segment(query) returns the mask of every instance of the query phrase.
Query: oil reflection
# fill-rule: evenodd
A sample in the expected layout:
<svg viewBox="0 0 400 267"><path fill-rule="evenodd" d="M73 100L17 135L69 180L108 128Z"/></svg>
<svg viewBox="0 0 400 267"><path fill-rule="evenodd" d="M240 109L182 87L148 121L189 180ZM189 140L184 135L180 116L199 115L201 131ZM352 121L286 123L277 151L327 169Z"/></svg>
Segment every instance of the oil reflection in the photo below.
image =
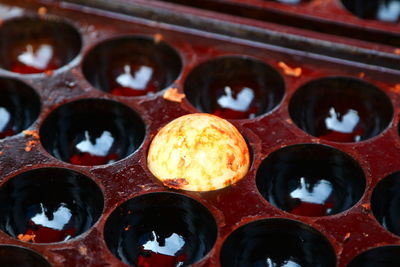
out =
<svg viewBox="0 0 400 267"><path fill-rule="evenodd" d="M295 201L296 205L290 212L300 215L309 216L323 216L331 213L334 205L333 198L333 186L331 182L327 180L323 179L309 179L305 177L301 177L298 182L298 186L290 193L290 197Z"/></svg>

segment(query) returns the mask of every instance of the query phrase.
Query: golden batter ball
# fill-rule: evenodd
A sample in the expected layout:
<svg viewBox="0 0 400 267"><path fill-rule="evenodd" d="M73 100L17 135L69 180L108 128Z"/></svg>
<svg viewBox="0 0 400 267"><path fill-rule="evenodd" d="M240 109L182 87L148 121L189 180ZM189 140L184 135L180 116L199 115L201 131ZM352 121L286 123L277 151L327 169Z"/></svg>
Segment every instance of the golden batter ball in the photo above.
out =
<svg viewBox="0 0 400 267"><path fill-rule="evenodd" d="M194 113L180 117L170 122L159 131L152 141L147 157L149 170L166 186L177 189L181 189L195 191L208 191L223 188L234 183L244 177L248 171L250 162L249 151L246 143L243 137L235 127L227 121L214 115L199 113Z"/></svg>

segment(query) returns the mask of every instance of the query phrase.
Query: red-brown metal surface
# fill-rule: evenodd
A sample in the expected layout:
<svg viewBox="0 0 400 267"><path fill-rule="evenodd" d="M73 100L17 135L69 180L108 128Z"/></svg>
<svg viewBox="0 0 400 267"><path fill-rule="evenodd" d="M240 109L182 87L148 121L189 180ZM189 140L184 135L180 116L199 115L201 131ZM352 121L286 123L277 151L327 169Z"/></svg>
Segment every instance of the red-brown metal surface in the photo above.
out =
<svg viewBox="0 0 400 267"><path fill-rule="evenodd" d="M383 228L375 218L370 208L371 195L377 183L387 176L400 170L400 144L398 126L400 95L399 68L394 64L399 56L395 45L369 41L369 33L377 31L399 37L398 24L390 24L374 21L364 21L352 16L340 6L339 1L313 1L297 6L261 1L244 1L234 0L214 1L220 4L247 6L256 11L272 10L293 18L306 18L312 21L323 21L348 28L355 32L361 28L368 33L365 37L353 39L349 36L338 36L314 31L299 25L299 29L285 23L279 25L274 21L258 21L247 16L233 18L234 14L217 17L215 11L193 10L194 21L198 18L199 24L208 19L226 19L226 26L248 22L247 26L262 28L266 25L283 35L288 34L307 37L332 43L323 47L330 55L302 51L300 46L293 48L241 38L242 34L231 36L199 27L197 29L183 25L138 17L62 2L42 2L15 0L1 0L0 5L0 18L5 21L18 17L30 16L55 17L65 21L77 29L82 39L82 47L78 55L69 63L60 69L43 74L22 75L0 69L0 75L20 80L31 86L40 97L41 109L39 117L27 130L40 132L45 120L57 108L72 101L89 98L113 100L124 104L137 112L144 121L146 130L144 141L136 152L114 163L96 166L82 166L70 164L57 159L49 154L40 141L31 136L21 133L0 140L0 186L18 174L41 167L59 167L76 171L92 178L104 193L104 209L97 223L86 232L68 241L49 244L24 243L0 230L0 243L29 248L43 256L52 266L127 266L110 252L104 238L104 227L111 213L124 202L137 196L152 192L177 192L164 186L147 170L146 155L152 138L163 125L182 115L199 111L185 97L181 103L163 99L164 89L153 95L134 97L115 96L94 88L85 78L81 67L88 52L103 41L124 36L140 36L164 42L176 50L181 58L182 64L179 76L168 88L176 88L183 94L185 80L193 69L203 62L226 56L242 56L257 59L273 67L284 79L285 89L283 99L270 111L255 118L231 121L245 137L251 151L252 163L248 174L239 182L224 189L205 193L181 191L179 193L190 197L204 205L215 218L218 230L216 242L209 253L202 260L190 266L220 266L221 247L228 236L237 228L250 222L267 218L285 218L302 222L321 232L334 248L337 260L336 266L344 267L356 256L367 249L380 246L400 244L400 237ZM297 144L324 144L339 150L354 158L364 171L366 188L360 200L349 209L334 215L315 217L300 216L283 211L266 201L258 191L256 183L256 173L262 161L275 151L287 146ZM360 142L333 142L307 134L294 123L289 113L289 104L295 92L302 86L317 79L337 76L350 77L376 86L389 97L393 110L389 125L374 137ZM367 49L371 51L386 53L391 61L384 67L352 59L351 47ZM168 8L174 12L188 11L192 8L174 6L174 4L149 1L144 7ZM340 44L335 45L337 39L348 46L346 59L335 59L333 55ZM301 75L286 74L282 62L291 68L301 68Z"/></svg>

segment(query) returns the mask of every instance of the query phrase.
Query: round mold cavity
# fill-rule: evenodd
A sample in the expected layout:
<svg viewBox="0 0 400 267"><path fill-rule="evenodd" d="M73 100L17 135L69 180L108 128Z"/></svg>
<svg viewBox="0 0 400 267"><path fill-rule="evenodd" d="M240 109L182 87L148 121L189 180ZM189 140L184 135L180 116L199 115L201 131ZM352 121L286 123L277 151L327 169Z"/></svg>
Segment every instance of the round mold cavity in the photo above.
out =
<svg viewBox="0 0 400 267"><path fill-rule="evenodd" d="M61 67L67 64L79 54L82 42L79 32L72 26L58 19L45 19L34 17L21 17L14 19L8 20L3 23L0 28L0 67L6 70L22 74L48 73Z"/></svg>
<svg viewBox="0 0 400 267"><path fill-rule="evenodd" d="M375 217L382 226L389 231L399 236L400 236L400 226L399 222L400 218L400 213L399 209L400 205L400 172L396 172L386 177L378 183L373 192L371 199L371 208Z"/></svg>
<svg viewBox="0 0 400 267"><path fill-rule="evenodd" d="M114 95L123 96L140 96L157 92L169 86L176 80L180 73L182 68L181 58L175 50L165 43L161 41L157 42L153 39L143 37L131 36L104 41L93 48L85 57L82 68L85 78L96 88Z"/></svg>
<svg viewBox="0 0 400 267"><path fill-rule="evenodd" d="M384 246L382 247L378 247L370 249L360 254L353 259L347 266L348 267L391 267L400 266L400 257L399 259L400 251L400 246Z"/></svg>
<svg viewBox="0 0 400 267"><path fill-rule="evenodd" d="M377 20L385 22L398 22L400 18L400 0L367 0L369 1L361 0L341 0L341 2L345 9L346 9L354 15L360 18L364 19L368 19Z"/></svg>
<svg viewBox="0 0 400 267"><path fill-rule="evenodd" d="M279 105L282 100L285 93L285 85L282 76L272 67L256 59L237 56L231 56L214 59L203 63L194 68L185 81L184 88L185 94L192 105L202 112L210 113L228 119L246 119L267 113Z"/></svg>
<svg viewBox="0 0 400 267"><path fill-rule="evenodd" d="M145 134L145 124L138 114L127 106L115 101L99 99L84 99L68 103L61 106L52 112L44 122L40 130L41 141L45 149L53 156L61 160L72 164L89 166L106 164L111 163L126 157L136 151L143 142Z"/></svg>
<svg viewBox="0 0 400 267"><path fill-rule="evenodd" d="M229 235L222 247L220 258L222 267L272 266L289 266L298 267L302 266L325 267L332 267L336 266L336 259L334 250L328 240L320 233L309 226L299 222L285 219L265 219L249 223L239 228Z"/></svg>
<svg viewBox="0 0 400 267"><path fill-rule="evenodd" d="M125 263L134 266L186 266L199 261L210 251L214 244L217 236L217 225L211 213L202 205L196 201L181 194L162 192L156 192L139 196L127 201L120 206L111 214L106 223L104 236L108 247L113 254Z"/></svg>
<svg viewBox="0 0 400 267"><path fill-rule="evenodd" d="M0 266L15 267L52 267L42 256L35 252L29 249L21 247L8 245L0 245Z"/></svg>
<svg viewBox="0 0 400 267"><path fill-rule="evenodd" d="M65 241L75 237L85 232L94 225L101 215L103 208L103 196L102 192L95 182L83 175L68 169L54 168L39 168L22 173L15 176L6 182L0 189L0 199L2 204L0 210L2 215L0 219L0 229L12 236L17 238L22 241L37 243L52 243Z"/></svg>
<svg viewBox="0 0 400 267"><path fill-rule="evenodd" d="M0 77L0 139L14 135L29 127L37 118L40 112L41 107L40 98L36 92L30 87L24 83L18 80L9 78Z"/></svg>
<svg viewBox="0 0 400 267"><path fill-rule="evenodd" d="M393 113L393 107L387 95L376 87L363 81L352 78L342 77L330 77L312 81L304 85L296 91L289 103L289 112L292 119L298 127L313 136L323 139L336 142L356 142L368 139L378 135L387 128L392 119Z"/></svg>
<svg viewBox="0 0 400 267"><path fill-rule="evenodd" d="M273 205L283 210L297 215L306 216L323 216L335 214L347 210L357 203L362 196L364 192L366 184L365 177L361 168L356 161L346 154L331 147L315 144L301 144L286 147L278 150L269 155L262 163L257 171L256 180L258 189L262 196Z"/></svg>

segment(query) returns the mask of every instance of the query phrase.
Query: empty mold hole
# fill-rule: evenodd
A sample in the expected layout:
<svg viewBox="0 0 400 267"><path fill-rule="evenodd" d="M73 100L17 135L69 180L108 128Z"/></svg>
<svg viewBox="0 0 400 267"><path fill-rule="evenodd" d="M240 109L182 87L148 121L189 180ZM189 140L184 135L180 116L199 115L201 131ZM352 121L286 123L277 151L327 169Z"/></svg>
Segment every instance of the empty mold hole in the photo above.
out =
<svg viewBox="0 0 400 267"><path fill-rule="evenodd" d="M159 192L142 195L126 201L111 214L106 223L104 236L108 247L113 254L125 263L136 267L155 266L186 266L201 260L213 247L217 234L216 222L210 212L198 202L186 196L174 193Z"/></svg>
<svg viewBox="0 0 400 267"><path fill-rule="evenodd" d="M11 267L51 267L51 265L41 256L37 253L29 249L21 247L8 245L0 245L0 266Z"/></svg>
<svg viewBox="0 0 400 267"><path fill-rule="evenodd" d="M66 241L85 232L94 225L102 213L103 207L103 196L102 192L95 182L83 175L70 170L58 168L41 168L28 171L17 175L5 183L0 189L0 210L2 215L0 219L0 229L12 236L17 238L22 241L37 243L49 243Z"/></svg>
<svg viewBox="0 0 400 267"><path fill-rule="evenodd" d="M400 266L400 257L399 259L400 251L400 246L384 246L382 247L378 247L370 249L360 254L353 259L347 266L348 267L391 267Z"/></svg>
<svg viewBox="0 0 400 267"><path fill-rule="evenodd" d="M57 69L67 64L79 54L81 47L81 39L80 35L76 29L70 25L58 19L44 19L33 17L23 17L4 21L0 28L0 67L13 72L24 74L29 74L47 72Z"/></svg>
<svg viewBox="0 0 400 267"><path fill-rule="evenodd" d="M156 92L169 86L175 81L181 71L182 65L180 57L177 52L164 42L142 37L121 37L121 38L109 40L99 44L92 49L86 56L83 62L83 72L87 80L97 89L119 96L140 96Z"/></svg>
<svg viewBox="0 0 400 267"><path fill-rule="evenodd" d="M55 157L63 161L78 165L84 165L88 166L106 164L111 163L128 156L137 150L144 140L145 131L145 127L144 123L137 113L128 107L115 101L98 99L84 99L62 105L52 112L44 122L40 130L41 141L46 150Z"/></svg>
<svg viewBox="0 0 400 267"><path fill-rule="evenodd" d="M272 153L263 161L258 170L256 177L257 187L262 196L273 205L285 211L295 214L305 216L323 216L335 214L346 210L352 207L360 199L364 192L365 186L365 177L361 168L356 161L346 154L331 147L314 144L301 144L286 147L278 150Z"/></svg>
<svg viewBox="0 0 400 267"><path fill-rule="evenodd" d="M381 225L389 231L399 236L400 236L400 226L399 222L400 218L400 172L396 172L386 177L381 181L377 185L374 190L371 199L371 207L374 215Z"/></svg>
<svg viewBox="0 0 400 267"><path fill-rule="evenodd" d="M265 219L249 223L239 228L229 235L222 247L220 258L222 267L237 267L260 266L289 266L298 267L302 266L325 267L332 267L336 266L336 260L335 253L331 245L323 235L309 226L299 222L285 219Z"/></svg>
<svg viewBox="0 0 400 267"><path fill-rule="evenodd" d="M37 118L40 112L41 106L40 99L38 95L31 87L20 81L14 79L4 78L0 78L0 139L5 137L14 135L29 127Z"/></svg>
<svg viewBox="0 0 400 267"><path fill-rule="evenodd" d="M283 79L279 73L272 67L258 60L250 58L235 56L223 57L205 62L194 68L187 78L184 85L184 90L188 100L200 111L213 114L228 119L246 119L267 113L279 105L285 93L285 87Z"/></svg>
<svg viewBox="0 0 400 267"><path fill-rule="evenodd" d="M309 134L322 139L338 142L356 142L368 139L378 135L388 126L392 119L393 111L392 104L386 94L374 86L363 81L351 78L343 77L329 77L309 82L297 90L290 101L289 106L290 116L297 126Z"/></svg>
<svg viewBox="0 0 400 267"><path fill-rule="evenodd" d="M360 18L365 19L369 19L378 20L386 22L398 22L400 17L400 0L367 0L369 1L363 0L340 0L345 8L354 15Z"/></svg>

